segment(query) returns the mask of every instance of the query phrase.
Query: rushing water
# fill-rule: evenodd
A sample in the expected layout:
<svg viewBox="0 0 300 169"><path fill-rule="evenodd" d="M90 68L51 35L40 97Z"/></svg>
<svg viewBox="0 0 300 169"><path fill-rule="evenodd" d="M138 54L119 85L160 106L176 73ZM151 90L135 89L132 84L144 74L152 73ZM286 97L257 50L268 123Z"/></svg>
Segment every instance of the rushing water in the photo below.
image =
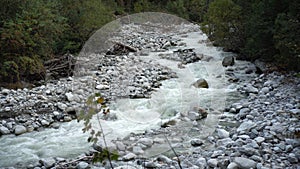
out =
<svg viewBox="0 0 300 169"><path fill-rule="evenodd" d="M189 110L194 107L204 107L216 110L220 110L224 109L227 93L230 92L225 82L224 70L221 64L221 58L225 53L214 47L208 46L203 43L199 43L199 40L204 40L208 38L200 32L188 33L188 37L182 38L187 44L188 48L195 48L195 52L214 57L211 62L198 62L186 65L185 69L179 69L176 61L165 60L159 58L157 53L152 53L148 56L140 56L142 60L156 62L169 67L178 74L178 78L171 79L163 81L161 87L154 93L150 99L120 99L113 105L112 112L117 114L118 120L114 121L101 121L105 133L108 140L125 137L129 134L143 132L148 129L158 128L163 119L174 116L178 112L184 112ZM18 163L23 164L34 163L41 158L54 157L59 157L70 158L75 157L85 152L91 147L86 141L88 136L81 131L83 125L74 121L62 124L59 129L46 129L42 131L28 133L18 136L9 135L0 137L0 167L11 166L16 166ZM213 132L218 122L217 118L219 113L210 113L206 119L201 132L203 137L208 135ZM209 82L210 89L196 89L190 85L199 78L204 78ZM183 132L187 131L190 128L186 127ZM155 153L161 152L154 149Z"/></svg>

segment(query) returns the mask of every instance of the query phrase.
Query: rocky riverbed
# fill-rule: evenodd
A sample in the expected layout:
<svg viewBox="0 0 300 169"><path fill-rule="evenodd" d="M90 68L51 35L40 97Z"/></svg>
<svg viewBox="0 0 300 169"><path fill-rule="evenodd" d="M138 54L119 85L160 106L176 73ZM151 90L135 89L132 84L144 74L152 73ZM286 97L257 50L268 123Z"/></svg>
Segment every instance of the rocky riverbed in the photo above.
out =
<svg viewBox="0 0 300 169"><path fill-rule="evenodd" d="M162 121L160 128L148 130L140 134L131 134L124 138L114 140L107 145L110 150L117 150L120 156L118 161L112 161L115 168L181 168L228 168L297 168L300 160L300 145L299 141L300 125L299 121L300 115L300 81L296 73L281 74L277 72L259 74L255 74L256 69L253 64L237 60L233 66L227 65L224 75L214 75L226 79L226 85L240 93L244 98L226 106L225 109L199 108L186 112L178 112L171 118ZM176 72L165 66L143 61L140 56L155 52L162 58L178 61L178 67L183 69L190 63L198 61L209 64L214 58L192 49L181 41L180 36L184 37L188 32L199 31L199 27L195 25L180 25L176 31L166 35L156 31L144 33L139 26L133 24L123 28L123 36L112 40L138 49L139 52L122 55L113 55L93 54L87 59L94 64L82 77L71 77L50 82L42 86L31 89L24 89L14 90L2 89L0 93L0 114L2 119L0 125L0 133L4 135L12 133L18 135L47 127L59 128L61 122L67 122L76 118L77 110L90 94L97 92L101 93L109 103L118 98L149 98L154 90L160 87L163 80L177 77ZM89 168L110 168L108 162L91 164L91 157L95 151L101 151L104 143L99 142L88 152L75 159L61 158L57 157L42 159L34 164L20 167L35 168L76 168L80 169ZM218 125L212 134L205 135L202 131L204 121L200 119L207 118L207 113L216 114ZM184 138L179 132L189 132L188 138ZM177 152L177 156L172 152L171 147ZM163 53L171 49L172 53Z"/></svg>

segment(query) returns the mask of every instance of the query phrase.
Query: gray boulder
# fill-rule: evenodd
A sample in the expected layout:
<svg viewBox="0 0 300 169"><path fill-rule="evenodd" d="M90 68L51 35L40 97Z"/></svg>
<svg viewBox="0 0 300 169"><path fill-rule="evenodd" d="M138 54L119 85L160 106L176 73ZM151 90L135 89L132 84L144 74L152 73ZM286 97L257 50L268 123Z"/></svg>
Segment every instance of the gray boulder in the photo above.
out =
<svg viewBox="0 0 300 169"><path fill-rule="evenodd" d="M240 167L238 168L245 169L256 168L256 164L258 164L254 161L253 160L242 157L236 157L234 160L234 162Z"/></svg>
<svg viewBox="0 0 300 169"><path fill-rule="evenodd" d="M27 132L26 126L25 128L23 125L17 125L16 124L15 129L14 131L16 135L19 135Z"/></svg>
<svg viewBox="0 0 300 169"><path fill-rule="evenodd" d="M78 169L84 169L88 168L89 164L85 162L79 162L76 167Z"/></svg>
<svg viewBox="0 0 300 169"><path fill-rule="evenodd" d="M234 64L234 57L232 56L228 56L224 57L224 58L222 62L222 65L225 67L229 66L233 66Z"/></svg>
<svg viewBox="0 0 300 169"><path fill-rule="evenodd" d="M46 158L48 159L44 159L40 160L40 163L47 169L48 169L54 166L56 162L55 159L51 158Z"/></svg>
<svg viewBox="0 0 300 169"><path fill-rule="evenodd" d="M10 132L9 129L3 126L0 127L0 132L2 135L7 134L11 133Z"/></svg>
<svg viewBox="0 0 300 169"><path fill-rule="evenodd" d="M206 80L201 78L202 79L199 79L191 85L195 86L193 87L200 88L209 88L209 86Z"/></svg>

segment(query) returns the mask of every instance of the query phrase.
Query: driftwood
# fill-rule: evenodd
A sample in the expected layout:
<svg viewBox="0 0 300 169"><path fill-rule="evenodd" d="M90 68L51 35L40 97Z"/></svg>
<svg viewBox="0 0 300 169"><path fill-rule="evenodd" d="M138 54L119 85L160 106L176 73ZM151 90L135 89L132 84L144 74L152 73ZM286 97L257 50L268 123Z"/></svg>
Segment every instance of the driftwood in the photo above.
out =
<svg viewBox="0 0 300 169"><path fill-rule="evenodd" d="M68 53L58 58L57 58L44 62L45 67L47 71L46 77L48 78L57 79L63 77L65 77L72 76L75 65L76 60L74 56Z"/></svg>
<svg viewBox="0 0 300 169"><path fill-rule="evenodd" d="M135 52L139 51L135 48L128 45L124 44L120 42L114 42L113 41L114 45L111 49L110 48L106 54L107 55L126 55L130 52Z"/></svg>

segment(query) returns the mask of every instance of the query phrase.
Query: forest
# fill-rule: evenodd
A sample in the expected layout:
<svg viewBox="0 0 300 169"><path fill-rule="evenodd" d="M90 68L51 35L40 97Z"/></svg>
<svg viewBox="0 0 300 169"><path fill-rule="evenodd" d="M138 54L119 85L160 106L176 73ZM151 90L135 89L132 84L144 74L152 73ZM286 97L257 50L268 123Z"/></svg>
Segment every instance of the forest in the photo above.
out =
<svg viewBox="0 0 300 169"><path fill-rule="evenodd" d="M186 19L194 23L201 24L203 31L207 34L214 45L223 47L227 51L231 51L237 53L239 58L252 61L259 59L264 61L273 63L282 70L292 70L299 71L300 55L300 0L294 0L184 0L92 0L0 0L0 84L7 83L17 83L21 81L31 82L31 81L44 79L46 72L44 62L69 52L76 55L79 52L83 45L93 33L107 23L119 17L134 13L151 11L152 12L161 12L173 14Z"/></svg>

